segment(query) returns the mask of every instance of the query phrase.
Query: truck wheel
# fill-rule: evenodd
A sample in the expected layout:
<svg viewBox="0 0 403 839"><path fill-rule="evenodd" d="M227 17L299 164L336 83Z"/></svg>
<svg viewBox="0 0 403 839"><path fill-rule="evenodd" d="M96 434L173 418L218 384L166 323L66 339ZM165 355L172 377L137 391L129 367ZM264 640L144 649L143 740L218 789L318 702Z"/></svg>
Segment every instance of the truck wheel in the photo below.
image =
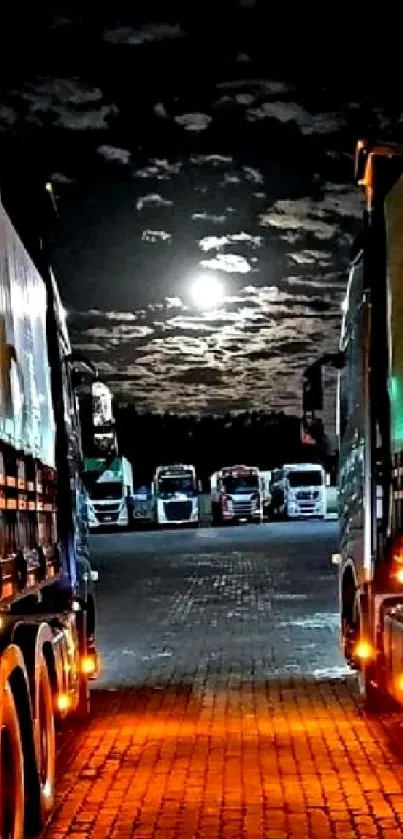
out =
<svg viewBox="0 0 403 839"><path fill-rule="evenodd" d="M53 695L48 668L43 653L37 662L37 684L35 696L34 719L34 736L36 765L33 769L32 775L29 785L30 798L28 807L26 811L26 825L29 835L37 834L45 825L53 809L55 800L55 767L56 757L55 726L53 706Z"/></svg>
<svg viewBox="0 0 403 839"><path fill-rule="evenodd" d="M0 804L0 836L5 839L21 839L24 834L24 770L21 738L19 722L12 692L8 681L4 687L1 701L3 714L0 743L0 783L1 787Z"/></svg>
<svg viewBox="0 0 403 839"><path fill-rule="evenodd" d="M37 728L35 735L37 762L40 790L40 815L43 824L46 820L53 808L55 795L55 764L56 758L55 729L53 707L53 698L48 669L44 657L39 663L37 706L35 715Z"/></svg>

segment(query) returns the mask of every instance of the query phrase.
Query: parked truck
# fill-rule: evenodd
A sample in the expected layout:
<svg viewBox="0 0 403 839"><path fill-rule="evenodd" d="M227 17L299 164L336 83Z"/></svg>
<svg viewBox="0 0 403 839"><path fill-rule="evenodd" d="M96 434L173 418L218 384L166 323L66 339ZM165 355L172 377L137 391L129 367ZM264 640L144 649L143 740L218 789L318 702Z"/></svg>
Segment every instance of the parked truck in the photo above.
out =
<svg viewBox="0 0 403 839"><path fill-rule="evenodd" d="M93 482L87 484L88 488L88 516L89 526L91 530L114 526L120 528L126 528L132 525L133 521L133 471L131 463L124 457L115 457L101 472Z"/></svg>
<svg viewBox="0 0 403 839"><path fill-rule="evenodd" d="M339 504L340 525L339 550L332 558L339 568L341 638L347 663L358 670L367 703L375 709L381 709L390 698L403 705L403 148L390 144L371 144L359 142L356 152L356 180L363 188L365 203L362 228L353 246L346 295L342 308L343 314L339 351L319 358L306 370L304 378L304 421L323 406L322 367L328 363L338 370Z"/></svg>
<svg viewBox="0 0 403 839"><path fill-rule="evenodd" d="M41 828L48 818L55 800L55 723L62 723L68 715L89 712L88 679L96 674L95 607L92 583L96 577L89 563L81 479L82 455L75 384L77 372L69 340L64 312L53 275L43 254L35 263L23 245L6 212L0 204L0 636L0 836L18 839Z"/></svg>
<svg viewBox="0 0 403 839"><path fill-rule="evenodd" d="M223 467L212 475L210 479L211 501L211 512L212 522L215 526L227 523L238 523L242 521L255 522L261 522L263 517L263 505L259 471L258 467L238 465Z"/></svg>
<svg viewBox="0 0 403 839"><path fill-rule="evenodd" d="M273 470L270 488L271 492L270 509L270 518L294 519L299 518L324 518L326 513L326 472L321 464L296 463L294 464L286 464L280 468Z"/></svg>
<svg viewBox="0 0 403 839"><path fill-rule="evenodd" d="M157 467L153 482L153 498L154 520L157 525L184 525L197 526L199 522L199 493L195 467L192 465L174 464L172 465L161 465Z"/></svg>

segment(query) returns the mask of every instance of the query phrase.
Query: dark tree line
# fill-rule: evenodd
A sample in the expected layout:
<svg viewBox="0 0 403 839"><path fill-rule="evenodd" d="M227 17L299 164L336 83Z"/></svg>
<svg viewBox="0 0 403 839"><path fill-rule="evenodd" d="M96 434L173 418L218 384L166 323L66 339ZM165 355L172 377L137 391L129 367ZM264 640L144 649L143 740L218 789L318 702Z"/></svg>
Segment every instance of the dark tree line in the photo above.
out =
<svg viewBox="0 0 403 839"><path fill-rule="evenodd" d="M262 469L268 470L287 462L315 461L323 463L330 471L333 465L322 423L318 423L315 429L316 445L304 445L301 441L301 426L299 418L282 413L254 411L237 414L190 416L168 414L138 413L133 406L123 409L115 408L115 415L120 454L127 457L132 462L136 481L140 483L151 481L156 465L177 462L194 464L205 487L210 475L221 466L237 464L257 465Z"/></svg>

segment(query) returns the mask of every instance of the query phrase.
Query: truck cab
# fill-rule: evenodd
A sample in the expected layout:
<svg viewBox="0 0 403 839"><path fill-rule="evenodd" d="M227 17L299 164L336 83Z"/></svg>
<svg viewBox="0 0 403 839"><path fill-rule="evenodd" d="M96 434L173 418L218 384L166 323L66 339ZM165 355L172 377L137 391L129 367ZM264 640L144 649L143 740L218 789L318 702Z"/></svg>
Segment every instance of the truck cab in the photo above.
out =
<svg viewBox="0 0 403 839"><path fill-rule="evenodd" d="M126 458L115 458L108 468L101 472L98 478L91 485L88 492L88 515L89 527L93 530L113 526L120 528L126 528L133 523L133 488L132 467Z"/></svg>
<svg viewBox="0 0 403 839"><path fill-rule="evenodd" d="M326 474L324 468L319 464L299 463L297 464L286 464L280 469L274 470L271 485L271 510L273 517L283 517L288 519L303 518L324 518L326 511Z"/></svg>
<svg viewBox="0 0 403 839"><path fill-rule="evenodd" d="M213 525L219 525L225 523L253 522L260 523L263 517L263 498L261 490L260 472L258 468L241 465L225 467L212 475L210 480L211 494L211 512Z"/></svg>
<svg viewBox="0 0 403 839"><path fill-rule="evenodd" d="M199 493L195 467L191 465L174 464L165 466L158 466L154 477L153 484L154 517L157 525L184 525L197 526L199 522Z"/></svg>

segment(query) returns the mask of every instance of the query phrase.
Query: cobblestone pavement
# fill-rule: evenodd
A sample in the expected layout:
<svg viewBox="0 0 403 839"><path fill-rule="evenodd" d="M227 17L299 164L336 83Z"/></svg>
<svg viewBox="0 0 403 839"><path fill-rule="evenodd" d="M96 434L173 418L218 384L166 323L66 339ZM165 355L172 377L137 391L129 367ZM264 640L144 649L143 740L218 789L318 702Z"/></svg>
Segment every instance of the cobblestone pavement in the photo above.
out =
<svg viewBox="0 0 403 839"><path fill-rule="evenodd" d="M363 713L354 678L345 671L337 646L335 571L328 560L337 533L333 523L313 525L305 523L189 532L103 536L94 538L94 560L100 571L100 638L104 669L97 689L93 691L93 714L87 725L64 734L59 753L60 778L56 813L45 833L46 839L128 839L283 839L368 837L403 837L403 730L397 713L375 721Z"/></svg>

